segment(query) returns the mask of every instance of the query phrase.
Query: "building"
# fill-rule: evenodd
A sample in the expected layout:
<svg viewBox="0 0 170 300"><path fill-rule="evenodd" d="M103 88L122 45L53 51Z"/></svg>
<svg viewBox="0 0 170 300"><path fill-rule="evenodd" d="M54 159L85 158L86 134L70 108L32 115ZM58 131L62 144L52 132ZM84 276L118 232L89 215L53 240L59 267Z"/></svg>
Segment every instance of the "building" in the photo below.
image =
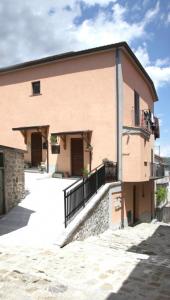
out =
<svg viewBox="0 0 170 300"><path fill-rule="evenodd" d="M170 179L170 158L168 157L163 157L163 159L165 166L165 174L167 177L168 175Z"/></svg>
<svg viewBox="0 0 170 300"><path fill-rule="evenodd" d="M132 224L139 220L149 221L154 213L154 181L155 177L152 171L154 152L154 139L159 136L159 127L158 120L154 115L154 102L158 100L153 82L126 42L75 52L71 52L0 69L0 94L1 116L0 123L2 131L1 139L4 145L18 144L18 148L27 149L25 155L25 166L36 168L45 165L47 172L56 172L66 176L81 176L84 168L90 171L100 165L104 159L115 162L117 166L117 178L121 183L122 192L121 197L124 209L123 224ZM122 214L118 208L114 209L113 203L113 227L120 227Z"/></svg>

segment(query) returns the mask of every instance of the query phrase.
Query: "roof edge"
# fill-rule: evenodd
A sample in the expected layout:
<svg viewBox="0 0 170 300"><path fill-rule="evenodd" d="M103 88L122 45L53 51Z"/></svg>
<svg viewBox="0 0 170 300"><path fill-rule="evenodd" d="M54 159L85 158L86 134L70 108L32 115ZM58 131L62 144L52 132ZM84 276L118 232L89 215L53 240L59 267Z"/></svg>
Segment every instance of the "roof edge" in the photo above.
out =
<svg viewBox="0 0 170 300"><path fill-rule="evenodd" d="M138 59L127 43L127 42L123 41L121 42L92 48L84 50L68 52L51 56L46 57L22 63L11 66L0 68L0 75L3 74L32 67L41 65L55 61L72 58L83 55L106 51L118 48L125 48L126 50L133 59L139 68L147 79L151 85L155 97L155 101L157 101L158 97L154 84L152 80Z"/></svg>

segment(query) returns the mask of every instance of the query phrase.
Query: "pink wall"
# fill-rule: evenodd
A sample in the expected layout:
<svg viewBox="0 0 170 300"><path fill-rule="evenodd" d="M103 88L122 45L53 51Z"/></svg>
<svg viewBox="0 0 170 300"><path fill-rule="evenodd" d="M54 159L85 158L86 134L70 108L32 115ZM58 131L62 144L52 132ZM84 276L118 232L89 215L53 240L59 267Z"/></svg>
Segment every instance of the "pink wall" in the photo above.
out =
<svg viewBox="0 0 170 300"><path fill-rule="evenodd" d="M125 200L125 206L126 214L130 209L133 217L133 187L135 184L136 188L136 200L137 198L136 205L136 215L140 221L150 221L151 215L153 212L154 206L153 208L154 187L154 183L151 179L150 181L141 183L135 183L137 182L131 183L124 183L123 186L123 196Z"/></svg>
<svg viewBox="0 0 170 300"><path fill-rule="evenodd" d="M54 132L86 130L93 130L91 143L94 147L92 165L93 168L100 164L103 158L107 158L114 161L116 160L115 151L116 147L115 143L116 121L115 86L115 70L114 51L110 51L106 53L100 53L58 62L9 73L0 76L0 95L1 117L0 124L2 132L0 139L0 144L22 148L24 147L22 134L11 131L13 127L20 127L42 125L50 125L49 133ZM31 82L35 80L41 80L41 95L37 96L32 96ZM55 159L50 156L50 162Z"/></svg>
<svg viewBox="0 0 170 300"><path fill-rule="evenodd" d="M136 133L132 132L129 127L129 132L123 135L123 147L122 152L123 158L123 182L145 181L149 180L150 176L151 149L155 148L154 147L154 138L152 133L149 138L145 138L143 133ZM153 110L154 103L153 94L150 88L148 83L139 70L135 66L131 61L126 54L122 52L123 83L124 106L123 109L123 125L125 126L134 127L133 120L134 98L134 90L139 94L140 98L140 110L147 109Z"/></svg>
<svg viewBox="0 0 170 300"><path fill-rule="evenodd" d="M126 54L122 52L122 61L123 75L124 105L123 124L126 126L132 126L132 111L134 108L134 89L140 96L140 108L141 110L145 109L149 109L152 110L153 108L153 101L155 100L152 95L152 92L146 79L137 68L131 61Z"/></svg>

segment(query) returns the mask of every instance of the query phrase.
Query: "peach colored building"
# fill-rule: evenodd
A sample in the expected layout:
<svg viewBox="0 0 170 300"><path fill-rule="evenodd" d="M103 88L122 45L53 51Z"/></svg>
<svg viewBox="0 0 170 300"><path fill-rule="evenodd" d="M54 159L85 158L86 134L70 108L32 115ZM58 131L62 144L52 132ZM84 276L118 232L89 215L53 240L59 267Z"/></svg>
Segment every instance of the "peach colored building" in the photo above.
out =
<svg viewBox="0 0 170 300"><path fill-rule="evenodd" d="M36 168L43 165L49 173L55 172L65 176L80 176L84 167L89 171L102 163L104 158L117 163L117 178L121 183L122 190L121 195L121 208L114 207L114 194L113 198L113 226L118 227L122 221L122 214L124 224L131 224L138 220L150 220L154 212L154 175L151 171L154 149L154 140L158 130L158 125L154 116L154 102L158 98L152 81L127 44L123 42L115 44L87 50L62 54L5 68L0 70L0 97L1 117L0 121L1 129L0 143L6 145L26 149L25 158L25 166Z"/></svg>

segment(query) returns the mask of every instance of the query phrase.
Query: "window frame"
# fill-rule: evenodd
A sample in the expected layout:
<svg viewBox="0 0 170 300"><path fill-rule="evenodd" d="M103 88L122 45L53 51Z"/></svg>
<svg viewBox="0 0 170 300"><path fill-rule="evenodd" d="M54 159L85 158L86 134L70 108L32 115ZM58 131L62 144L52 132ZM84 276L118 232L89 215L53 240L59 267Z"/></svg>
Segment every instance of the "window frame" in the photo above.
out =
<svg viewBox="0 0 170 300"><path fill-rule="evenodd" d="M134 89L134 125L136 126L140 126L140 96Z"/></svg>
<svg viewBox="0 0 170 300"><path fill-rule="evenodd" d="M41 88L40 81L33 81L32 84L32 95L34 96L41 95ZM37 92L36 90L37 88Z"/></svg>

